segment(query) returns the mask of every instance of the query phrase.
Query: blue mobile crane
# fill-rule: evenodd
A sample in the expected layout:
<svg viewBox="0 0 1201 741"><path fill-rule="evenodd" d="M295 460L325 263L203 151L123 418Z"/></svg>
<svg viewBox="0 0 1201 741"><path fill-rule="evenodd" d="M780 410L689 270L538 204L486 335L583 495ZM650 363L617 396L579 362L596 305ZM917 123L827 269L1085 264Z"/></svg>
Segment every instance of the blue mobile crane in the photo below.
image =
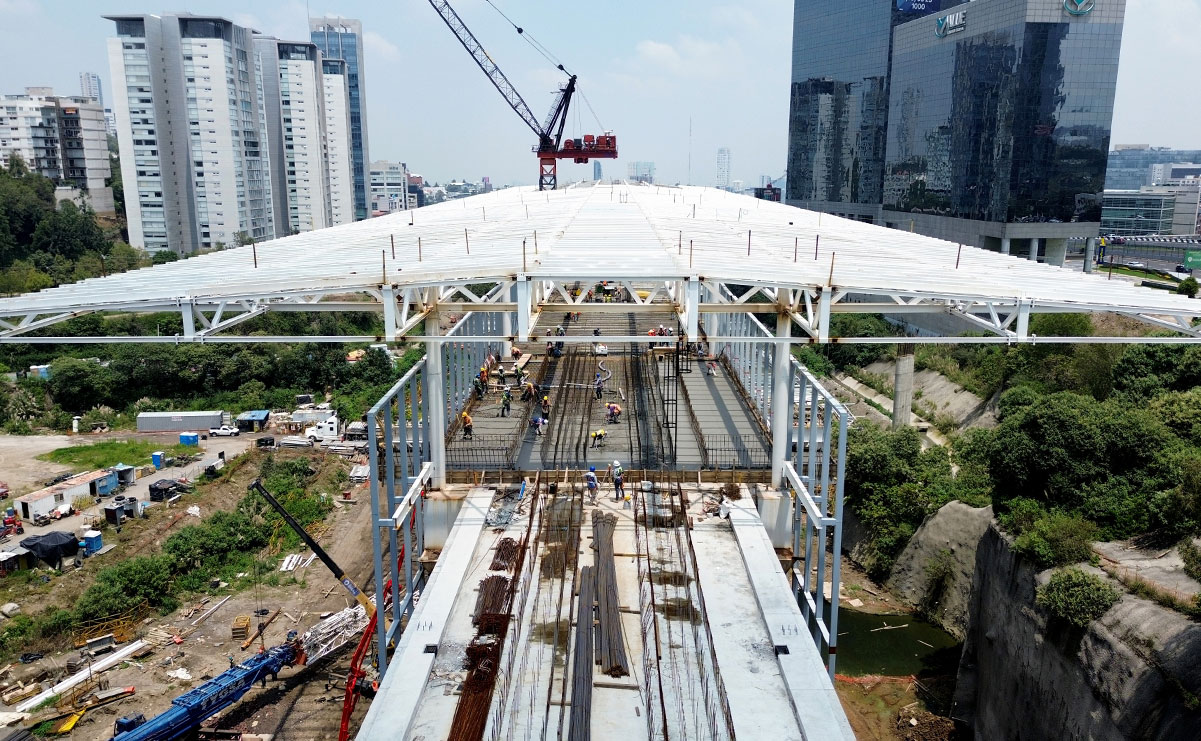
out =
<svg viewBox="0 0 1201 741"><path fill-rule="evenodd" d="M288 666L304 663L304 653L298 640L294 639L256 655L198 687L174 699L170 709L147 721L142 715L119 718L114 727L115 736L110 741L168 741L184 738L197 729L204 720L235 703L257 682L265 684L268 677L275 679L279 671Z"/></svg>

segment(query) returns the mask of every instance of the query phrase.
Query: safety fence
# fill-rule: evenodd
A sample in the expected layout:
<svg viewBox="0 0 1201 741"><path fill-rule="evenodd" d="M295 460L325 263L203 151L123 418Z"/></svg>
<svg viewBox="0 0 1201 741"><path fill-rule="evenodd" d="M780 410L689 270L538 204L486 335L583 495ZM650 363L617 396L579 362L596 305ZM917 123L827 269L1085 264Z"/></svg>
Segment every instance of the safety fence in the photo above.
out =
<svg viewBox="0 0 1201 741"><path fill-rule="evenodd" d="M513 469L514 435L473 435L446 449L446 463L449 470L488 470Z"/></svg>
<svg viewBox="0 0 1201 741"><path fill-rule="evenodd" d="M710 470L764 468L770 467L770 452L759 435L751 434L735 435L725 434L723 435L703 435L704 457L704 468Z"/></svg>

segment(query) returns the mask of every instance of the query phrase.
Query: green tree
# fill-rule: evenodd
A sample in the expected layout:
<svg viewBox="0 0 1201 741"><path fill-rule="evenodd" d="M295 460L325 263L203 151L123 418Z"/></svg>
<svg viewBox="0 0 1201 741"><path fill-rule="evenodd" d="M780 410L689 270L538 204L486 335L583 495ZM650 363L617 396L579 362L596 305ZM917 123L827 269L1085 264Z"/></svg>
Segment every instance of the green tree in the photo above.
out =
<svg viewBox="0 0 1201 741"><path fill-rule="evenodd" d="M156 250L151 256L151 265L159 265L180 260L180 256L175 252L171 250Z"/></svg>
<svg viewBox="0 0 1201 741"><path fill-rule="evenodd" d="M81 209L69 201L60 203L58 209L46 215L38 225L33 235L32 244L33 249L71 260L77 260L90 250L102 254L107 253L109 245L90 208Z"/></svg>
<svg viewBox="0 0 1201 741"><path fill-rule="evenodd" d="M51 362L50 391L57 404L70 411L80 413L110 402L114 379L108 369L95 362L68 357L61 357Z"/></svg>
<svg viewBox="0 0 1201 741"><path fill-rule="evenodd" d="M1199 289L1199 285L1197 279L1191 276L1180 282L1176 289L1176 292L1187 296L1190 298L1195 298Z"/></svg>

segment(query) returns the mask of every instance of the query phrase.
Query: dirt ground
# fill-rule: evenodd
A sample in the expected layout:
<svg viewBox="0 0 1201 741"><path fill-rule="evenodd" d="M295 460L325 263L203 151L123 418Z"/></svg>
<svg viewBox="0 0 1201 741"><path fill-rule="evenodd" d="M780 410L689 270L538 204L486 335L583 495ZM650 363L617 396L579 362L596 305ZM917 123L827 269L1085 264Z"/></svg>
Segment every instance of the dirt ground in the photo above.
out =
<svg viewBox="0 0 1201 741"><path fill-rule="evenodd" d="M136 695L86 714L70 738L101 741L111 737L115 718L142 712L148 719L168 708L172 699L229 668L229 655L239 660L257 649L257 643L244 652L231 637L231 622L236 615L252 615L259 609L282 611L266 631L262 642L268 647L284 642L290 629L302 633L320 620L320 615L347 607L350 597L318 559L306 568L291 573L279 587L259 586L239 592L178 645L167 645L139 663L129 663L106 673L112 687L135 686ZM341 715L344 678L354 643L315 666L285 669L265 690L256 686L230 709L215 717L209 725L258 733L274 733L276 739L312 740L336 738ZM356 493L357 504L338 504L326 521L328 526L320 542L362 589L371 589L370 503L365 489ZM122 531L120 551L126 556L157 547L171 531L192 518L183 514L161 513L147 521L134 521ZM26 597L25 604L34 611L48 604L63 604L82 591L91 580L85 570L101 567L88 561L82 571L57 578L54 584ZM234 471L227 482L211 487L200 504L208 513L217 508L230 510L242 496L258 468L252 463ZM186 631L203 609L186 619L182 613L190 604L167 616L155 616L144 623L144 630L161 626L175 633ZM168 677L166 672L185 667L194 679L182 681ZM71 655L64 653L42 660L60 665ZM368 702L360 700L356 723L365 713ZM220 597L212 599L204 609L216 604ZM262 618L252 617L252 626Z"/></svg>
<svg viewBox="0 0 1201 741"><path fill-rule="evenodd" d="M952 741L959 738L950 720L933 714L926 710L913 685L909 683L888 681L875 684L852 684L840 681L836 683L836 690L858 741Z"/></svg>
<svg viewBox="0 0 1201 741"><path fill-rule="evenodd" d="M71 470L69 466L37 460L36 456L70 445L83 436L59 435L41 435L19 436L0 434L0 479L7 482L14 497L39 488L39 482L50 478L57 474ZM87 436L88 441L103 438Z"/></svg>

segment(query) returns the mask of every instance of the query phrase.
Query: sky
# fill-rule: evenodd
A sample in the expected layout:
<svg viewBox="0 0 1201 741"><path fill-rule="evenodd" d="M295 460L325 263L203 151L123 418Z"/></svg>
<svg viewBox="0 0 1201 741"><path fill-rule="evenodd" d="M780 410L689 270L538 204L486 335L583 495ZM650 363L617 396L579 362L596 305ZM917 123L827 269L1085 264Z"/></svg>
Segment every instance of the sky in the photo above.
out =
<svg viewBox="0 0 1201 741"><path fill-rule="evenodd" d="M659 182L713 185L718 147L732 150L732 177L757 186L761 175L781 176L785 170L793 0L590 0L493 0L496 6L577 75L584 98L573 101L567 136L614 131L622 159L602 162L606 176L624 176L629 161L654 161ZM0 49L0 93L21 93L26 86L51 86L60 94L79 94L79 72L98 72L110 94L106 40L114 31L103 14L186 11L219 15L280 38L308 40L306 16L332 15L362 20L365 39L369 153L372 160L403 161L431 182L488 177L497 185L536 183L537 161L530 149L537 139L506 104L426 0L355 2L347 0L174 0L0 0L0 28L8 29ZM1201 149L1201 80L1198 76L1197 30L1201 28L1201 0L1128 0L1111 142ZM544 119L565 76L526 42L486 0L453 0L453 6L537 115ZM591 165L560 164L560 179L591 178Z"/></svg>

